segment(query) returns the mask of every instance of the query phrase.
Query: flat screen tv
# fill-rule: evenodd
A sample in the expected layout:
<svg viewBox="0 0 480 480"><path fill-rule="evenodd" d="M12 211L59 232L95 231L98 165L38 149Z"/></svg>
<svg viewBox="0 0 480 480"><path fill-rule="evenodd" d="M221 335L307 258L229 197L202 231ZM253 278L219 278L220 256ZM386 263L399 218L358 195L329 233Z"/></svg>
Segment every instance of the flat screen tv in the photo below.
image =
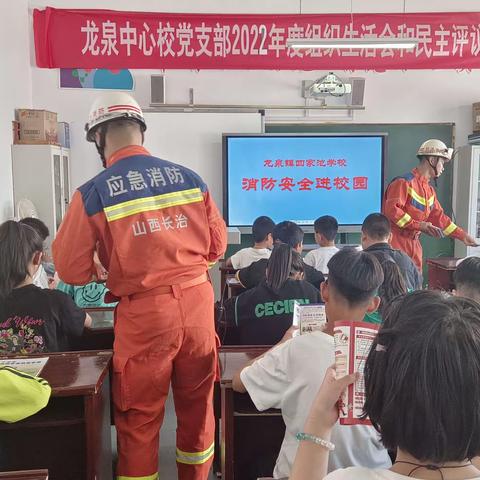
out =
<svg viewBox="0 0 480 480"><path fill-rule="evenodd" d="M229 227L251 227L256 217L263 215L269 216L276 222L291 220L303 226L312 226L317 217L328 214L336 217L342 231L356 231L369 213L381 211L387 134L373 133L365 134L223 134L223 179L224 217Z"/></svg>

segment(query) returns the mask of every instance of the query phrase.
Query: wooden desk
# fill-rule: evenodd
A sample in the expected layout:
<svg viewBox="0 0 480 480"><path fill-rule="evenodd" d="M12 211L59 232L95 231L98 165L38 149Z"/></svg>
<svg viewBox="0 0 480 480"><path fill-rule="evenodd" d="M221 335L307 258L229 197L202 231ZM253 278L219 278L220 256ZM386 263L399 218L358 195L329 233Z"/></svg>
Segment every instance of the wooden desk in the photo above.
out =
<svg viewBox="0 0 480 480"><path fill-rule="evenodd" d="M227 267L225 264L225 260L221 260L219 268L221 276L220 283L220 298L224 298L222 299L225 300L230 297L229 296L227 281L227 277L235 276L236 270L231 267Z"/></svg>
<svg viewBox="0 0 480 480"><path fill-rule="evenodd" d="M48 480L48 470L30 470L28 471L18 471L4 472L0 472L0 480Z"/></svg>
<svg viewBox="0 0 480 480"><path fill-rule="evenodd" d="M111 436L110 423L110 393L109 370L112 357L112 352L92 352L49 353L49 360L40 375L50 383L52 390L52 396L46 408L25 420L12 424L0 422L0 470L11 470L44 468L49 469L49 480L112 480Z"/></svg>
<svg viewBox="0 0 480 480"><path fill-rule="evenodd" d="M102 308L84 308L85 312L89 314L92 318L92 325L84 329L84 333L80 341L79 349L84 350L109 350L113 349L114 335L114 308L108 307Z"/></svg>
<svg viewBox="0 0 480 480"><path fill-rule="evenodd" d="M434 290L441 290L450 291L454 288L453 275L456 269L458 258L448 257L444 257L438 258L427 259L426 261L428 269L428 288Z"/></svg>
<svg viewBox="0 0 480 480"><path fill-rule="evenodd" d="M232 386L232 380L235 373L249 361L265 352L271 346L229 346L220 348L219 355L221 374L220 384L221 422L221 466L222 480L248 480L267 475L271 475L284 437L285 426L279 410L270 410L260 413L255 407L247 394L239 394L234 392Z"/></svg>
<svg viewBox="0 0 480 480"><path fill-rule="evenodd" d="M229 274L227 275L226 276L226 284L228 288L228 298L232 297L237 296L246 290L242 285L237 279L234 274Z"/></svg>

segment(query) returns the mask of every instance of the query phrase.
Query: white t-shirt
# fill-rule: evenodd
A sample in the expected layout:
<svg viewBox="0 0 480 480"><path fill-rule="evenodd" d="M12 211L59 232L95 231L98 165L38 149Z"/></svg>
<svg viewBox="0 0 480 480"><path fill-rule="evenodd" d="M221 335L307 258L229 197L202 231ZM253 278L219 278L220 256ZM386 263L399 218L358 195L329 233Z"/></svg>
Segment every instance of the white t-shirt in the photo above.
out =
<svg viewBox="0 0 480 480"><path fill-rule="evenodd" d="M302 432L313 401L323 380L327 368L334 363L334 346L333 337L322 332L315 332L295 337L288 341L279 345L241 372L241 379L257 409L262 411L271 408L281 409L286 428L286 432L273 474L275 478L289 477L298 446L295 436L298 432ZM337 424L333 429L331 441L337 446L329 458L329 471L356 465L363 465L373 468L390 468L391 462L387 452L379 440L379 436L373 427L364 425L346 426Z"/></svg>
<svg viewBox="0 0 480 480"><path fill-rule="evenodd" d="M372 469L361 467L353 467L351 468L341 469L328 474L323 480L405 480L413 478L383 469ZM478 480L480 477L478 477L471 480Z"/></svg>
<svg viewBox="0 0 480 480"><path fill-rule="evenodd" d="M39 268L38 268L33 277L32 281L34 285L40 288L49 288L48 277L43 265L40 264Z"/></svg>
<svg viewBox="0 0 480 480"><path fill-rule="evenodd" d="M332 256L340 250L335 246L330 246L328 247L320 247L307 253L303 261L308 265L309 265L325 274L328 274L328 269L327 265Z"/></svg>
<svg viewBox="0 0 480 480"><path fill-rule="evenodd" d="M234 269L239 269L247 267L253 263L264 258L268 259L271 254L271 250L267 249L268 248L259 249L251 247L241 249L241 250L231 256L232 265Z"/></svg>

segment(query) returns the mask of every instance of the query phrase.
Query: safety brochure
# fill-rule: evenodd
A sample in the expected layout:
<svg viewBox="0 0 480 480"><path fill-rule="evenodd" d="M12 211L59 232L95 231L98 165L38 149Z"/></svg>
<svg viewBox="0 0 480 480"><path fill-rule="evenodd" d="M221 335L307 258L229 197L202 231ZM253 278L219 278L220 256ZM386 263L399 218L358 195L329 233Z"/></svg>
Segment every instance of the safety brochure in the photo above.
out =
<svg viewBox="0 0 480 480"><path fill-rule="evenodd" d="M28 374L32 376L38 376L44 367L48 360L48 357L40 357L38 358L12 358L4 359L0 360L0 366L7 366L11 367Z"/></svg>
<svg viewBox="0 0 480 480"><path fill-rule="evenodd" d="M367 419L362 419L365 397L364 368L372 343L378 332L378 326L369 323L361 322L335 322L334 329L335 359L336 373L338 378L355 372L359 373L356 381L347 388L339 402L339 414L340 424L346 425L363 424L369 425L372 423Z"/></svg>
<svg viewBox="0 0 480 480"><path fill-rule="evenodd" d="M323 331L326 324L325 304L301 304L295 301L294 308L293 320L292 324L297 327L300 335L313 332L314 331Z"/></svg>

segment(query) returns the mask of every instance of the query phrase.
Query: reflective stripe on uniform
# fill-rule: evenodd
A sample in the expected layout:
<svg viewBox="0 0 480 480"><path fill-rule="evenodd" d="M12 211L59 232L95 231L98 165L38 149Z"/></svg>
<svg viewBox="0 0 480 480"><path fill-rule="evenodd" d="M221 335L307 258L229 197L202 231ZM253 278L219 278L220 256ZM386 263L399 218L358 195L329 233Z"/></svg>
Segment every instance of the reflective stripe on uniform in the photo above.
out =
<svg viewBox="0 0 480 480"><path fill-rule="evenodd" d="M192 188L194 189L185 190L154 196L131 200L108 207L103 208L108 222L110 222L133 215L138 213L162 209L175 206L201 202L204 200L202 192L200 188Z"/></svg>
<svg viewBox="0 0 480 480"><path fill-rule="evenodd" d="M427 203L425 197L422 196L417 193L413 188L409 186L407 190L408 194L419 203L425 206L426 206Z"/></svg>
<svg viewBox="0 0 480 480"><path fill-rule="evenodd" d="M213 442L209 448L201 452L184 452L177 448L176 451L176 461L179 463L194 465L202 464L206 462L213 456L214 452L214 444Z"/></svg>
<svg viewBox="0 0 480 480"><path fill-rule="evenodd" d="M412 205L416 208L422 211L423 213L426 209L426 206L417 201L412 197L411 202Z"/></svg>
<svg viewBox="0 0 480 480"><path fill-rule="evenodd" d="M427 206L432 207L434 203L435 199L434 195L430 196L428 200L424 197L420 195L410 186L407 189L407 193L417 202L424 206Z"/></svg>
<svg viewBox="0 0 480 480"><path fill-rule="evenodd" d="M116 480L157 480L159 479L158 472L151 475L145 476L118 476L117 475Z"/></svg>
<svg viewBox="0 0 480 480"><path fill-rule="evenodd" d="M447 236L451 234L457 227L457 225L452 222L443 230L443 233Z"/></svg>
<svg viewBox="0 0 480 480"><path fill-rule="evenodd" d="M407 213L405 213L396 223L398 227L403 228L407 223L411 221L411 216Z"/></svg>

